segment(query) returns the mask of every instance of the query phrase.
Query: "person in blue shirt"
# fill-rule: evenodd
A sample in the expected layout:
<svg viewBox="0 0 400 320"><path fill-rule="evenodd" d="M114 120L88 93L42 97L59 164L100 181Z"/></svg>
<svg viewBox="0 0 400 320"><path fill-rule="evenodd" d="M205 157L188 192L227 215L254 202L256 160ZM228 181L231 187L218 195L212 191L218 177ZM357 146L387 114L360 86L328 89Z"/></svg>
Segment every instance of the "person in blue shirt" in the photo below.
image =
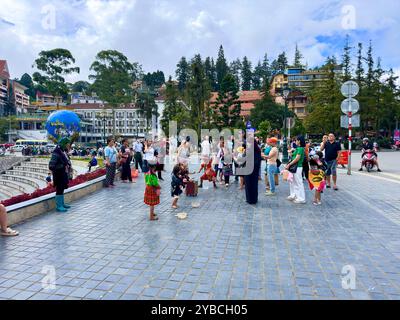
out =
<svg viewBox="0 0 400 320"><path fill-rule="evenodd" d="M108 138L107 141L108 145L105 149L104 153L105 153L106 175L105 187L107 188L111 186L111 187L115 187L114 182L116 170L118 153L115 147L115 140L112 138Z"/></svg>

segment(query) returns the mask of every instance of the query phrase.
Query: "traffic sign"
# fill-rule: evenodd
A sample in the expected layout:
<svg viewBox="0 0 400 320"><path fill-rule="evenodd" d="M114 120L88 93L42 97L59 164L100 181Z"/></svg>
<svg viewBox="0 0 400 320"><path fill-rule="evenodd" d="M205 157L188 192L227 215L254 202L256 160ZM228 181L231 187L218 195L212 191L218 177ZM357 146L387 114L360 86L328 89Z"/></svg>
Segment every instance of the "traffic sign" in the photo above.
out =
<svg viewBox="0 0 400 320"><path fill-rule="evenodd" d="M341 92L344 96L348 98L352 98L356 96L359 92L359 85L354 81L348 81L344 83L341 88Z"/></svg>
<svg viewBox="0 0 400 320"><path fill-rule="evenodd" d="M360 127L360 115L358 114L352 116L352 125L351 123L352 128L355 128ZM349 128L349 119L348 115L344 115L342 116L341 117L341 127L346 129Z"/></svg>
<svg viewBox="0 0 400 320"><path fill-rule="evenodd" d="M357 113L360 107L359 103L356 99L350 98L348 98L343 101L341 105L341 109L343 113L347 114L348 112Z"/></svg>
<svg viewBox="0 0 400 320"><path fill-rule="evenodd" d="M288 128L293 129L295 125L295 119L290 117L291 118L286 118L286 127Z"/></svg>

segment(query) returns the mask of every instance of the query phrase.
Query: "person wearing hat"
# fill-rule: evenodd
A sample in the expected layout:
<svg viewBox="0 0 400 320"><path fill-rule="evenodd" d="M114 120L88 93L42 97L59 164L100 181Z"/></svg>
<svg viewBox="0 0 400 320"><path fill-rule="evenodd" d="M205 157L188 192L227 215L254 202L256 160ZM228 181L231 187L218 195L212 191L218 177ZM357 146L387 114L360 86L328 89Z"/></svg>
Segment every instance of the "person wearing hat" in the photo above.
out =
<svg viewBox="0 0 400 320"><path fill-rule="evenodd" d="M51 159L49 163L49 168L52 173L53 177L53 184L56 189L56 208L58 212L65 212L71 207L64 203L64 191L68 188L68 184L70 179L70 173L72 172L72 168L70 160L67 153L71 141L65 137L59 140L58 144L54 150Z"/></svg>
<svg viewBox="0 0 400 320"><path fill-rule="evenodd" d="M374 159L375 164L377 167L377 171L380 172L381 172L380 167L379 169L378 157L377 153L373 150L375 150L372 142L369 141L369 138L365 137L363 140L362 147L362 154L361 158L362 160L364 156L367 151L367 150L371 150L374 153L375 157L375 161ZM361 160L361 167L359 170L359 171L363 171L363 165Z"/></svg>
<svg viewBox="0 0 400 320"><path fill-rule="evenodd" d="M276 187L275 182L275 175L278 171L277 163L279 152L277 146L278 139L274 137L271 138L266 141L271 148L268 155L262 155L263 157L267 162L267 174L270 190L266 192L267 197L268 196L275 196Z"/></svg>

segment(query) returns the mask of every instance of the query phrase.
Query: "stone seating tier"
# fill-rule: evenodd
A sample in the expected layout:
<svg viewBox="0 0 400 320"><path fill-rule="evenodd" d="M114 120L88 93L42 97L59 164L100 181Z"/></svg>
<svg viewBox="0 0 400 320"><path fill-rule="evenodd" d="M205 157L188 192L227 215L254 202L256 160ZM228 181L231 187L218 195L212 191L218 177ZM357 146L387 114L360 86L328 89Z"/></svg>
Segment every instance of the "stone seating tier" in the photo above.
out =
<svg viewBox="0 0 400 320"><path fill-rule="evenodd" d="M2 179L2 176L0 176L0 187L2 190L3 186L5 186L12 189L16 190L17 194L14 195L16 195L26 193L31 193L35 191L36 189L33 187L20 182L8 180L6 179Z"/></svg>
<svg viewBox="0 0 400 320"><path fill-rule="evenodd" d="M6 171L5 175L11 175L16 176L33 178L37 179L41 181L46 179L47 175L47 174L40 173L27 171L18 170L18 166L17 168L14 168L14 170L10 170Z"/></svg>
<svg viewBox="0 0 400 320"><path fill-rule="evenodd" d="M2 180L6 180L18 182L31 186L35 189L35 190L40 188L41 187L37 180L36 179L23 177L18 176L8 175L5 174L0 176Z"/></svg>

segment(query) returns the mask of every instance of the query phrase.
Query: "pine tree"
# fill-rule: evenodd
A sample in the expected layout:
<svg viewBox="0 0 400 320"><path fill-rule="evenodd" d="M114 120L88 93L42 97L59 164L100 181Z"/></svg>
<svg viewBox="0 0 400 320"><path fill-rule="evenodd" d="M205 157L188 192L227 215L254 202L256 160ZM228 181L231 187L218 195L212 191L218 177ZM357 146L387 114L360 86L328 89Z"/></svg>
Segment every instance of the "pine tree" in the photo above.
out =
<svg viewBox="0 0 400 320"><path fill-rule="evenodd" d="M226 59L225 59L223 46L221 45L219 49L218 56L216 63L217 84L217 90L219 90L223 80L229 70Z"/></svg>
<svg viewBox="0 0 400 320"><path fill-rule="evenodd" d="M241 84L241 80L240 78L242 66L242 63L239 58L230 63L229 72L234 76L236 83L237 87L239 88Z"/></svg>
<svg viewBox="0 0 400 320"><path fill-rule="evenodd" d="M235 78L232 74L228 73L224 78L214 107L216 110L217 120L217 124L220 129L225 128L232 128L236 126L240 120L240 113L241 109L240 105L237 100L239 99L238 92L239 89L236 82Z"/></svg>
<svg viewBox="0 0 400 320"><path fill-rule="evenodd" d="M351 80L352 76L351 61L351 49L349 35L346 36L346 41L342 58L342 59L343 81L347 81Z"/></svg>
<svg viewBox="0 0 400 320"><path fill-rule="evenodd" d="M267 81L268 82L269 82L271 77L271 69L267 53L264 56L263 62L262 63L263 77L263 81L262 86L265 86Z"/></svg>
<svg viewBox="0 0 400 320"><path fill-rule="evenodd" d="M184 108L180 100L180 94L178 89L170 77L168 82L166 83L165 100L165 107L162 115L161 122L160 120L162 129L166 136L169 136L169 121L177 121L177 126L178 132L188 126L190 122L189 112Z"/></svg>
<svg viewBox="0 0 400 320"><path fill-rule="evenodd" d="M336 132L340 127L340 120L341 112L339 107L343 99L343 97L340 92L340 87L341 83L335 73L335 69L337 65L336 59L333 57L328 57L326 63L322 68L328 75L326 80L321 82L318 86L314 86L309 93L309 97L310 103L308 107L309 113L304 123L308 133L314 134L318 134L330 132Z"/></svg>
<svg viewBox="0 0 400 320"><path fill-rule="evenodd" d="M241 86L243 91L246 91L251 89L252 77L252 69L251 62L247 59L246 55L243 59L242 64L241 76L242 80L242 86Z"/></svg>
<svg viewBox="0 0 400 320"><path fill-rule="evenodd" d="M261 90L262 86L264 82L265 77L263 67L260 61L258 61L258 63L254 70L253 74L252 83L252 89L255 90Z"/></svg>
<svg viewBox="0 0 400 320"><path fill-rule="evenodd" d="M207 80L208 79L210 87L213 91L216 90L217 85L216 80L216 72L214 63L213 58L207 57L205 60L204 65L204 69Z"/></svg>
<svg viewBox="0 0 400 320"><path fill-rule="evenodd" d="M191 63L191 67L190 78L187 85L186 93L186 97L190 110L191 117L192 123L192 127L196 129L199 137L200 137L202 125L203 121L205 120L203 116L205 107L210 98L210 89L209 82L205 75L203 62L199 54L192 59Z"/></svg>
<svg viewBox="0 0 400 320"><path fill-rule="evenodd" d="M298 48L298 44L296 42L295 54L293 66L296 68L304 68L304 66L301 61L302 61L303 57L303 56L299 50Z"/></svg>
<svg viewBox="0 0 400 320"><path fill-rule="evenodd" d="M358 43L357 65L356 72L356 79L359 86L362 87L364 79L364 75L363 58L362 53L363 47L362 43Z"/></svg>
<svg viewBox="0 0 400 320"><path fill-rule="evenodd" d="M277 59L274 60L271 65L272 74L275 75L280 73L284 73L285 71L288 67L288 62L285 51L284 52L280 54Z"/></svg>
<svg viewBox="0 0 400 320"><path fill-rule="evenodd" d="M178 81L178 87L180 92L182 92L185 90L189 76L189 65L185 57L182 57L178 63L177 66L176 73L176 77Z"/></svg>

